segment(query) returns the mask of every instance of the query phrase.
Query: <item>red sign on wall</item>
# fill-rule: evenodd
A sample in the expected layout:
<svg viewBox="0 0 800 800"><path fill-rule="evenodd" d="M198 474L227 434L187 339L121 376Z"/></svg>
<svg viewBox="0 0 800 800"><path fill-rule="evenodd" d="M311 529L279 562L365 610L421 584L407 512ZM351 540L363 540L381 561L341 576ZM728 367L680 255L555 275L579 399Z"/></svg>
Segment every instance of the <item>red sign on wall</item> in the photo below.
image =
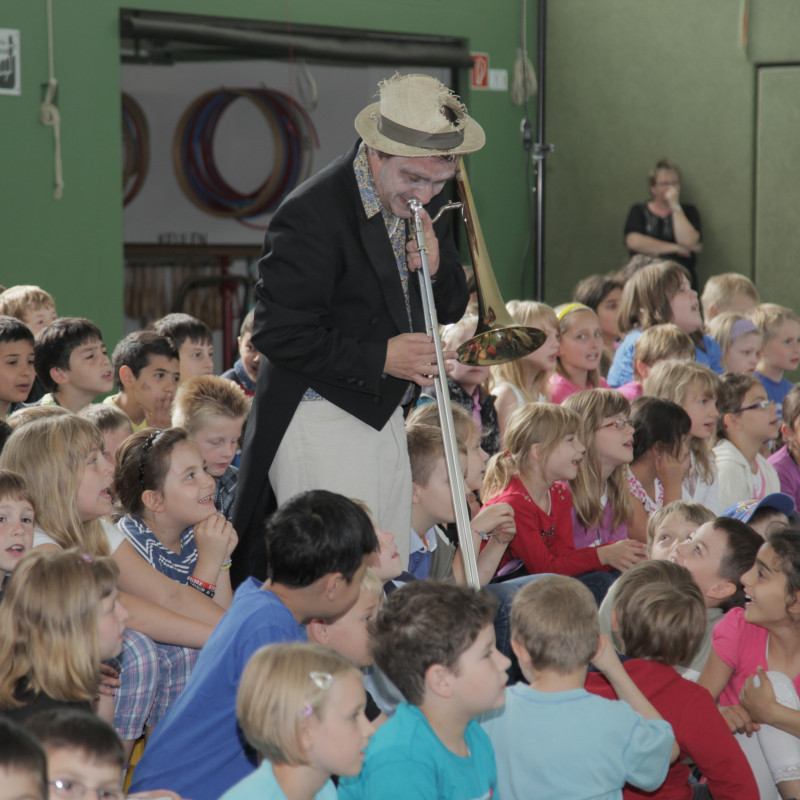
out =
<svg viewBox="0 0 800 800"><path fill-rule="evenodd" d="M471 87L477 89L487 89L489 85L489 53L471 53L473 61L473 67L471 71Z"/></svg>

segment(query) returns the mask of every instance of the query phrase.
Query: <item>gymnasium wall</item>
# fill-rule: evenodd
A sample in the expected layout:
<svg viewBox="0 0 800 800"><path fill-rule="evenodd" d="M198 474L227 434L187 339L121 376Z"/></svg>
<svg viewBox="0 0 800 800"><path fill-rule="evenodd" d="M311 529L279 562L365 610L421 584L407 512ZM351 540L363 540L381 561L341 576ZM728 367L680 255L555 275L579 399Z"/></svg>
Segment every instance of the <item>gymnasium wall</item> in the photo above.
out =
<svg viewBox="0 0 800 800"><path fill-rule="evenodd" d="M546 219L547 301L562 301L580 275L616 268L625 256L621 231L628 205L646 196L646 171L661 154L674 158L685 171L684 200L698 204L704 217L705 250L699 263L701 277L725 268L753 273L756 99L756 63L800 61L800 13L795 0L750 0L749 43L741 46L740 0L552 0L548 3L547 138L557 149L547 160ZM0 27L21 30L23 95L0 97L0 229L3 244L0 283L38 282L55 294L62 314L91 313L112 343L122 334L123 236L121 190L120 73L117 0L54 0L55 62L62 133L65 190L62 200L53 200L53 132L39 122L40 87L47 79L45 0L3 0ZM225 16L276 21L466 37L471 50L489 52L492 68L512 69L518 40L519 5L515 0L407 0L401 4L387 0L228 0ZM507 92L464 92L466 102L487 131L488 147L471 161L470 171L479 214L501 289L508 299L518 294L520 261L527 235L524 201L524 160L519 143L520 110L511 105ZM134 5L144 10L219 14L219 3L142 0ZM528 11L528 48L535 64L536 4L531 0Z"/></svg>

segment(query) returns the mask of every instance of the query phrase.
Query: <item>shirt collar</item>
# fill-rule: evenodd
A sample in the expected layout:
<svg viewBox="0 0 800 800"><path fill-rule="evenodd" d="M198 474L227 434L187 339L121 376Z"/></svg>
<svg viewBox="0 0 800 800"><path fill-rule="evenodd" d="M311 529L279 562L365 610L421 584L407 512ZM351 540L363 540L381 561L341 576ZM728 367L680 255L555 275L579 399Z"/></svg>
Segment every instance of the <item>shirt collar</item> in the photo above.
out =
<svg viewBox="0 0 800 800"><path fill-rule="evenodd" d="M361 199L368 220L379 213L383 215L387 228L392 231L402 221L385 208L379 196L369 164L365 143L361 142L353 162L354 171Z"/></svg>
<svg viewBox="0 0 800 800"><path fill-rule="evenodd" d="M412 526L410 541L410 553L421 552L433 552L437 546L436 528L432 527L421 536L415 531Z"/></svg>

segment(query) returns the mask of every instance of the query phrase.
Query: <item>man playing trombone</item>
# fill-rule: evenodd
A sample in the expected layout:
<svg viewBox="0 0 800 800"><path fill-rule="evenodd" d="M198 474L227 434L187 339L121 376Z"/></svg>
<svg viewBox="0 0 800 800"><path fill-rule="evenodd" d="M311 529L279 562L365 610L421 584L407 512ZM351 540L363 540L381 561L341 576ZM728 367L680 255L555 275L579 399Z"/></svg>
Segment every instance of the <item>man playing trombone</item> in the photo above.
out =
<svg viewBox="0 0 800 800"><path fill-rule="evenodd" d="M355 123L360 138L355 146L289 195L271 220L259 265L253 343L263 355L253 407L246 429L233 521L241 539L233 560L237 580L250 573L264 578L262 531L271 487L279 504L300 491L319 487L361 499L371 508L379 527L394 532L403 563L407 564L412 494L402 409L412 403L437 371L434 345L425 332L419 283L411 273L422 265L415 240L409 240L406 222L412 215L408 200L419 200L438 317L441 323L457 321L469 300L448 214L433 226L430 219L446 201L439 193L458 168L459 155L478 151L485 142L484 133L455 95L436 79L424 75L396 76L379 86L379 100L358 113Z"/></svg>

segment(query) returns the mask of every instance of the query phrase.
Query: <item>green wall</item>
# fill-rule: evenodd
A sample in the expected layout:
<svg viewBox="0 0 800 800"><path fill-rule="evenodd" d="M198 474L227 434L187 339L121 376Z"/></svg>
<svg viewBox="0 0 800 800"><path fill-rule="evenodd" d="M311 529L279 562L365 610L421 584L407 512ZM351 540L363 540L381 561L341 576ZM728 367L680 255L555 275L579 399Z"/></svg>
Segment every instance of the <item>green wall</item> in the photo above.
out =
<svg viewBox="0 0 800 800"><path fill-rule="evenodd" d="M628 206L646 195L645 173L662 154L675 159L685 170L684 200L698 204L704 218L705 248L699 263L701 278L721 269L753 274L754 226L756 63L800 62L800 13L796 0L752 0L748 49L740 46L739 2L727 0L552 0L548 3L547 140L557 147L546 163L546 300L554 303L565 299L580 276L617 267L625 257L621 232ZM61 313L93 315L112 344L122 332L122 233L119 102L118 1L109 0L54 0L55 56L66 188L62 200L53 200L53 135L39 121L40 86L47 80L45 0L3 0L0 26L22 30L22 97L0 96L0 215L4 257L0 283L37 282L57 297ZM140 0L139 9L196 13L290 22L466 37L472 50L490 52L492 67L512 70L518 39L518 0L405 0L400 13L395 0L229 0L224 9L212 1ZM481 222L504 297L518 296L520 262L527 234L523 156L519 141L520 109L511 105L507 92L463 92L473 114L487 129L488 145L470 161L471 177ZM529 0L529 46L534 63L536 2Z"/></svg>
<svg viewBox="0 0 800 800"><path fill-rule="evenodd" d="M120 83L118 16L120 7L226 16L290 22L465 37L473 50L490 52L492 68L512 68L518 41L518 6L516 0L406 0L400 10L395 0L306 0L297 3L280 0L229 0L224 9L210 0L187 2L152 0L123 5L113 0L54 0L55 73L60 83L57 102L61 116L65 190L62 200L53 199L53 132L39 123L40 86L47 81L46 0L4 0L0 13L0 27L21 30L23 95L0 97L0 214L3 248L1 284L38 283L55 295L61 314L92 316L101 327L110 346L122 335L123 253L121 182ZM519 133L520 112L503 92L465 92L472 115L486 128L488 145L471 163L473 188L488 244L499 272L504 264L519 262L524 245L525 212L522 203L510 203L506 187L519 183L520 156ZM468 74L464 72L461 86L468 86Z"/></svg>
<svg viewBox="0 0 800 800"><path fill-rule="evenodd" d="M548 5L546 139L557 147L547 163L546 234L547 301L556 302L565 299L580 276L617 268L626 257L622 231L629 206L647 196L646 175L662 155L674 159L684 171L683 200L697 204L703 216L704 250L697 262L701 279L715 272L732 270L753 275L756 102L756 63L800 61L800 7L792 0L751 0L748 48L741 47L740 3L729 0L552 0Z"/></svg>

